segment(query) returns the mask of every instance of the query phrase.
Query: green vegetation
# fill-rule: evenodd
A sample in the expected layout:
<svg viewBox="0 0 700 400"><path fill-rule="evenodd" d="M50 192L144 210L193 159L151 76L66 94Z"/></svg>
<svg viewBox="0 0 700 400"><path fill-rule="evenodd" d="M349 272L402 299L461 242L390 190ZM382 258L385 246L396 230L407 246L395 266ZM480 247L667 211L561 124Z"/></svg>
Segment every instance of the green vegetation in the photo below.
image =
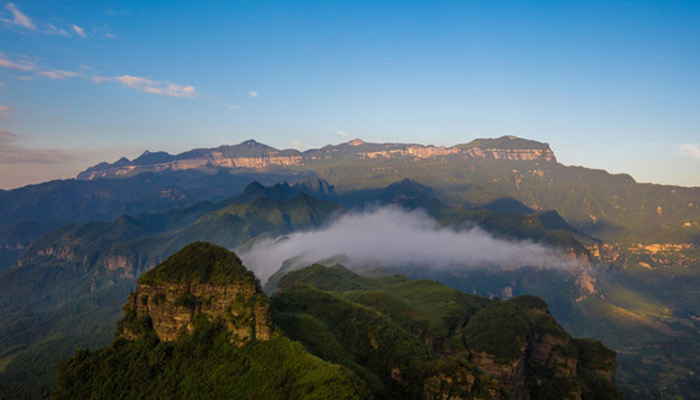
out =
<svg viewBox="0 0 700 400"><path fill-rule="evenodd" d="M328 268L315 265L302 270L290 272L279 280L278 293L272 296L275 321L289 337L299 341L310 351L323 359L345 366L362 378L377 397L388 398L399 393L399 398L415 397L423 388L440 388L439 393L465 394L491 393L484 398L492 398L505 389L461 356L473 351L486 353L495 359L497 364L508 365L514 360L527 359L528 348L547 335L563 342L552 349L563 357L577 359L579 345L562 329L548 312L546 303L535 296L521 296L508 301L493 300L465 294L430 280L408 280L394 276L375 278L362 277L340 266ZM614 369L614 353L594 341L595 345L581 366L583 372L578 377L567 377L556 371L557 364L529 365L525 387L534 394L532 398L562 398L574 391L580 391L586 399L595 399L606 390L609 398L620 399L613 383L603 381L598 374ZM400 365L401 381L415 384L398 388L391 373ZM467 375L475 382L473 386L457 383ZM582 348L590 341L581 341ZM604 372L600 367L607 361ZM383 343L393 343L385 348Z"/></svg>
<svg viewBox="0 0 700 400"><path fill-rule="evenodd" d="M70 359L61 363L58 376L58 386L51 399L172 399L177 398L200 399L282 399L297 398L320 399L358 399L366 397L361 383L344 368L321 360L307 353L300 345L282 337L263 342L252 342L240 348L231 345L223 329L212 325L208 327L198 327L193 335L185 336L175 343L160 342L151 335L134 341L118 339L109 347L95 352L81 350Z"/></svg>
<svg viewBox="0 0 700 400"><path fill-rule="evenodd" d="M256 279L253 273L247 270L242 264L239 258L232 252L222 247L203 242L194 242L171 256L156 268L146 272L138 279L138 283L152 285L164 283L208 282L220 285L239 282L250 283L255 283ZM196 299L182 299L183 302L193 303Z"/></svg>
<svg viewBox="0 0 700 400"><path fill-rule="evenodd" d="M507 399L511 390L528 390L533 400L565 397L586 390L584 399L595 399L599 390L609 390L613 399L617 399L614 384L601 376L614 372L614 354L595 341L572 341L547 312L545 303L531 296L504 302L467 295L433 281L411 281L397 275L374 278L363 277L339 265L331 268L315 265L281 277L277 293L269 300L262 292L249 299L234 300L230 307L251 306L250 302L270 302L277 333L259 340L231 343L228 322L201 314L194 316L192 333L181 332L172 342L160 341L148 315L140 317L127 305L117 331L130 330L132 341L118 335L110 346L97 351L81 350L59 364L57 385L51 399L160 399L181 398L204 399L296 398L313 399L424 399L457 396L461 398ZM183 284L214 281L236 283L246 271L231 251L199 241L186 247L141 278L140 285L175 282ZM575 363L578 346L584 355L579 371L571 371L563 378L558 365L530 360L528 348L537 345L537 335L554 332L557 328L564 345L552 350ZM499 368L507 370L512 359L519 359L525 367L526 380L499 382ZM487 365L489 374L468 359L473 351L489 353L498 363ZM186 306L202 300L192 297L177 299L176 303ZM167 307L157 312L167 314Z"/></svg>
<svg viewBox="0 0 700 400"><path fill-rule="evenodd" d="M458 145L458 147L465 148L477 147L484 148L509 149L540 149L542 150L549 149L549 145L546 143L510 136L501 136L503 137L492 139L477 139L465 144Z"/></svg>
<svg viewBox="0 0 700 400"><path fill-rule="evenodd" d="M515 304L508 302L502 302L478 311L469 321L465 329L464 338L467 346L477 351L492 354L499 360L506 362L515 359L520 358L527 339L528 332L526 323L519 309Z"/></svg>
<svg viewBox="0 0 700 400"><path fill-rule="evenodd" d="M303 283L311 285L321 290L328 291L365 290L380 287L379 283L372 279L363 277L350 271L346 268L340 265L336 265L332 267L326 267L319 264L315 264L311 266L285 275L279 280L278 289L283 290L299 283Z"/></svg>
<svg viewBox="0 0 700 400"><path fill-rule="evenodd" d="M209 240L215 244L230 248L243 244L255 236L265 233L276 235L310 226L328 217L323 210L335 212L338 206L324 208L328 202L298 195L299 189L286 187L274 194L280 197L279 206L300 211L304 204L313 209L308 213L317 219L284 218L281 225L265 225L263 229L254 229L262 222L226 214L220 218L201 218L210 212L230 205L239 200L233 199L216 204L202 203L180 210L173 210L158 214L143 214L122 217L110 222L96 222L80 225L69 225L39 239L22 256L22 268L0 271L0 349L0 398L25 399L45 398L55 384L55 365L61 357L66 357L82 347L93 349L108 345L112 337L115 323L120 317L121 304L135 285L136 278L145 270L160 263L189 243L199 240ZM239 182L249 182L250 178L237 177L229 180L226 175L198 180L202 185L215 181L224 186L211 196L222 196L230 190L240 191L243 186ZM132 181L83 182L75 183L80 187L87 185L98 191ZM46 249L59 252L61 256L41 254ZM25 189L33 193L47 185ZM134 181L148 181L147 177L133 177ZM275 179L272 175L265 175L264 180Z"/></svg>
<svg viewBox="0 0 700 400"><path fill-rule="evenodd" d="M344 158L321 160L310 167L292 168L294 175L264 175L265 180L298 179L311 171L332 180L338 192L323 198L351 205L373 198L411 208L425 208L444 225L476 224L502 238L531 240L587 254L583 245L599 243L589 235L615 242L616 263L596 273L598 294L579 300L581 293L572 275L553 271L470 272L455 276L422 272L413 276L436 279L470 293L501 297L509 287L514 295L530 293L543 297L560 323L575 335L593 336L621 352L618 380L634 398L658 398L661 392L693 398L700 379L689 373L700 369L697 313L700 251L692 250L640 255L628 249L630 241L684 243L697 243L698 190L656 185L638 185L628 176L565 166L552 162L461 159L428 160L370 159L360 162L348 154ZM60 226L71 213L79 212L78 222L96 219L110 220L119 215L129 214L113 221L68 225L35 241L22 255L22 268L0 272L0 380L0 398L41 398L52 388L54 362L81 347L96 348L108 344L122 301L143 271L160 262L188 243L202 239L231 249L262 235L275 236L318 225L341 208L334 204L301 194L288 184L240 199L189 206L200 200L218 200L238 192L250 176L214 175L196 174L187 178L181 193L176 190L181 175L148 174L123 180L100 181L47 184L25 189L19 198L27 207L15 204L15 191L3 193L2 203L12 205L2 212L3 219L42 211L39 220L19 227L0 238L21 238L25 246L39 234ZM452 306L451 319L439 317L446 303L420 309L423 303L393 292L381 281L378 286L359 279L355 288L343 288L342 279L322 289L340 292L345 299L369 307L389 317L393 323L420 339L442 336L458 328L466 315L471 316L483 307ZM513 202L498 210L489 208L496 200L510 198L534 208L557 209L566 220L551 212L526 214L527 207ZM163 198L152 188L166 189L185 198ZM158 214L138 213L186 207ZM59 207L47 199L57 195ZM459 340L451 340L450 346L463 346ZM102 198L102 193L113 193L109 199Z"/></svg>

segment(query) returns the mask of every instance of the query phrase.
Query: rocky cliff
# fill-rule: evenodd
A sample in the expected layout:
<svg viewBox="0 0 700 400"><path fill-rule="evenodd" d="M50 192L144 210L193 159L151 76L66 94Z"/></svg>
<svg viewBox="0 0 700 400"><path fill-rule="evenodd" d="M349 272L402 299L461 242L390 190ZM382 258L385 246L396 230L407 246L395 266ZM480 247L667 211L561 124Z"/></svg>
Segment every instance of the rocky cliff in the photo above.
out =
<svg viewBox="0 0 700 400"><path fill-rule="evenodd" d="M253 275L243 267L239 259L226 249L206 243L194 243L184 248L144 275L139 279L137 288L129 297L123 308L125 316L121 324L120 336L129 339L136 339L152 329L161 341L170 342L176 340L180 335L193 333L198 320L204 318L210 322L221 323L228 332L230 341L239 346L253 340L258 341L270 340L272 333L272 326L268 299L262 292L259 284Z"/></svg>
<svg viewBox="0 0 700 400"><path fill-rule="evenodd" d="M621 399L614 384L615 354L594 340L574 339L557 324L540 298L525 295L506 301L468 295L429 280L414 281L398 275L375 278L360 276L339 265L329 268L317 265L290 272L279 280L278 291L268 299L252 273L245 269L236 255L222 247L196 241L140 277L136 290L129 296L115 341L109 347L93 352L82 350L60 366L54 399L91 398L143 398L152 392L173 398L234 398L313 398L449 400L486 399L503 400L570 399L574 400Z"/></svg>
<svg viewBox="0 0 700 400"><path fill-rule="evenodd" d="M220 169L261 171L273 168L284 168L310 166L316 163L346 157L358 159L404 159L411 160L434 159L449 157L520 161L557 161L548 144L521 139L513 136L506 136L498 139L478 139L472 142L449 147L427 145L392 143L368 143L358 139L345 143L301 152L293 149L279 150L252 140L248 140L237 145L220 147L211 149L198 149L175 155L162 152L152 153L147 151L133 161L123 158L112 164L102 163L87 169L78 175L78 179L89 180L97 178L118 178L136 175L143 172Z"/></svg>
<svg viewBox="0 0 700 400"><path fill-rule="evenodd" d="M316 265L305 269L290 272L279 280L276 293L272 298L275 309L282 313L283 317L277 317L283 330L304 343L316 354L343 363L345 359L338 352L316 342L308 335L331 338L352 353L358 348L368 349L356 356L369 369L392 384L398 384L410 392L415 381L422 382L422 399L511 399L522 400L547 399L621 399L615 385L615 353L595 340L573 338L556 321L549 312L544 301L534 296L522 296L506 301L492 300L464 294L431 281L411 281L396 275L375 280L357 275L341 266L327 268ZM309 315L317 320L316 325L310 324Z"/></svg>

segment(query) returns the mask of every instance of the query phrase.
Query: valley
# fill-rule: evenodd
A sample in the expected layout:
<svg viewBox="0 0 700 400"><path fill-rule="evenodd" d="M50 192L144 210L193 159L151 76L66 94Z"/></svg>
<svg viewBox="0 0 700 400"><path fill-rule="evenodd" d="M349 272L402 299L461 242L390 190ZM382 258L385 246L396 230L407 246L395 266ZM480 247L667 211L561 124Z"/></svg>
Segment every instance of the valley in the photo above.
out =
<svg viewBox="0 0 700 400"><path fill-rule="evenodd" d="M0 328L0 398L45 398L53 389L56 362L82 348L96 349L109 344L123 304L141 276L190 243L203 240L244 254L266 240L284 240L296 233L320 230L343 216L380 206L425 213L438 229L459 232L479 228L495 239L516 243L526 242L557 251L563 261L574 260L584 267L571 270L530 265L511 269L502 265L474 268L462 264L439 269L427 265L379 264L356 271L373 280L380 274L398 273L412 279L430 279L469 294L507 300L530 294L542 297L553 317L573 336L594 338L617 352L617 384L628 398L651 399L677 395L690 400L700 391L698 356L700 352L700 295L700 189L637 183L629 176L559 164L547 144L511 137L481 139L448 148L403 144L374 144L357 140L304 152L274 149L254 141L213 149L199 149L173 156L163 153L145 153L138 159L99 164L80 174L77 180L56 181L0 193L4 212L0 213L3 269L0 273L0 320L9 321ZM298 265L290 258L269 281L281 285L298 269L317 262L329 266L353 261L339 256ZM314 324L290 305L277 323ZM322 359L355 368L328 354ZM306 339L292 335L293 325L284 331L303 343ZM349 300L356 302L364 295L354 293ZM331 290L316 280L320 290Z"/></svg>

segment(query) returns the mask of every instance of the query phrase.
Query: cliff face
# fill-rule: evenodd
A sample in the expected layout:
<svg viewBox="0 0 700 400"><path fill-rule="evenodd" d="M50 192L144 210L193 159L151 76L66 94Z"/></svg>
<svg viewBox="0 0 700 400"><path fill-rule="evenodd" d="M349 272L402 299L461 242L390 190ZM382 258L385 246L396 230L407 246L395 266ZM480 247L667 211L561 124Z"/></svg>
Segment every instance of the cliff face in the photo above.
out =
<svg viewBox="0 0 700 400"><path fill-rule="evenodd" d="M79 173L78 179L89 180L99 178L115 178L131 176L144 172L179 171L177 170L240 169L265 170L271 168L285 168L311 165L316 162L345 157L360 159L382 159L405 158L416 161L426 159L452 157L520 161L556 161L553 153L547 144L528 141L511 136L497 139L482 139L466 144L449 147L427 146L411 144L389 143L383 144L367 143L357 139L343 144L300 152L296 150L280 150L249 140L234 146L224 146L214 149L193 150L179 155L170 155L166 153L152 153L146 152L140 157L132 161L122 159L112 164L102 163Z"/></svg>
<svg viewBox="0 0 700 400"><path fill-rule="evenodd" d="M525 400L541 398L546 394L556 393L556 398L576 400L591 398L589 385L601 385L614 391L616 362L615 353L596 341L585 339L574 339L560 327L549 313L545 305L536 304L542 300L529 296L524 296L513 300L517 305L519 317L515 314L506 314L490 311L487 318L491 319L508 318L514 319L521 318L522 325L518 328L519 323L511 324L500 333L506 339L495 345L491 337L495 332L486 333L480 338L468 333L465 336L467 342L473 346L464 355L469 361L498 380L511 394L514 399ZM502 351L505 342L515 342L518 347L512 347L508 355ZM476 325L483 326L484 317ZM475 327L468 324L467 331ZM477 313L475 318L483 317ZM498 325L505 325L499 321Z"/></svg>
<svg viewBox="0 0 700 400"><path fill-rule="evenodd" d="M196 243L187 247L144 275L135 291L131 294L123 308L125 315L121 328L120 335L128 339L137 339L151 328L161 341L170 342L176 340L180 335L193 333L198 319L205 318L211 322L218 321L228 331L230 342L240 346L252 340L261 341L269 340L273 332L268 298L262 292L257 281L244 271L237 257L225 249L204 243ZM183 268L183 263L190 264ZM242 276L236 275L243 272Z"/></svg>
<svg viewBox="0 0 700 400"><path fill-rule="evenodd" d="M570 385L571 389L562 399L581 400L581 388L576 383L578 357L574 354L565 354L564 350L570 346L570 340L560 338L546 334L536 334L521 348L522 354L519 358L505 362L486 352L474 352L470 354L470 361L483 370L498 379L517 400L529 400L532 396L527 384L526 369L546 369L549 375Z"/></svg>
<svg viewBox="0 0 700 400"><path fill-rule="evenodd" d="M258 291L255 286L215 285L204 283L188 284L140 285L129 297L124 309L127 314L134 312L137 318L149 317L154 330L161 341L174 341L183 333L191 334L194 330L196 317L204 316L211 321L220 319L230 334L230 342L241 345L253 340L270 340L272 330L269 306L265 296ZM127 325L121 334L126 338L134 339L140 336L138 332L133 332Z"/></svg>
<svg viewBox="0 0 700 400"><path fill-rule="evenodd" d="M320 357L344 363L346 358L337 356L344 353L354 354L359 349L366 349L355 355L355 360L367 360L363 366L391 385L399 385L408 393L422 392L419 397L425 399L508 399L522 400L553 399L588 400L603 398L621 399L615 385L615 353L595 340L572 338L550 314L544 301L534 296L520 296L507 301L493 300L464 294L431 281L410 281L395 275L375 280L357 275L341 266L328 267L316 266L287 273L279 280L276 293L272 297L280 327ZM334 349L314 341L316 337L333 338Z"/></svg>

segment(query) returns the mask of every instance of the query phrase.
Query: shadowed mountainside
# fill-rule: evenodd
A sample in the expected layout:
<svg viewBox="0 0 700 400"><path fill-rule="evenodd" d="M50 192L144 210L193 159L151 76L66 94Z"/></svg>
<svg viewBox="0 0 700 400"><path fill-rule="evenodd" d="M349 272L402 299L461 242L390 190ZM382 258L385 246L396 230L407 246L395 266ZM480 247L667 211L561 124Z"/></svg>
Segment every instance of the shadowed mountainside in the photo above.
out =
<svg viewBox="0 0 700 400"><path fill-rule="evenodd" d="M561 399L621 399L614 385L615 354L596 341L573 339L552 319L543 300L528 295L505 302L467 295L431 281L412 281L397 275L380 278L364 278L340 266L328 268L317 265L288 274L281 280L279 293L268 299L251 273L247 272L233 252L205 243L193 243L139 278L139 285L128 299L115 341L109 347L93 352L82 350L61 364L54 399L85 398L142 398L147 394L160 398L169 397L226 398L249 398L252 393L267 398L302 398L465 399Z"/></svg>

